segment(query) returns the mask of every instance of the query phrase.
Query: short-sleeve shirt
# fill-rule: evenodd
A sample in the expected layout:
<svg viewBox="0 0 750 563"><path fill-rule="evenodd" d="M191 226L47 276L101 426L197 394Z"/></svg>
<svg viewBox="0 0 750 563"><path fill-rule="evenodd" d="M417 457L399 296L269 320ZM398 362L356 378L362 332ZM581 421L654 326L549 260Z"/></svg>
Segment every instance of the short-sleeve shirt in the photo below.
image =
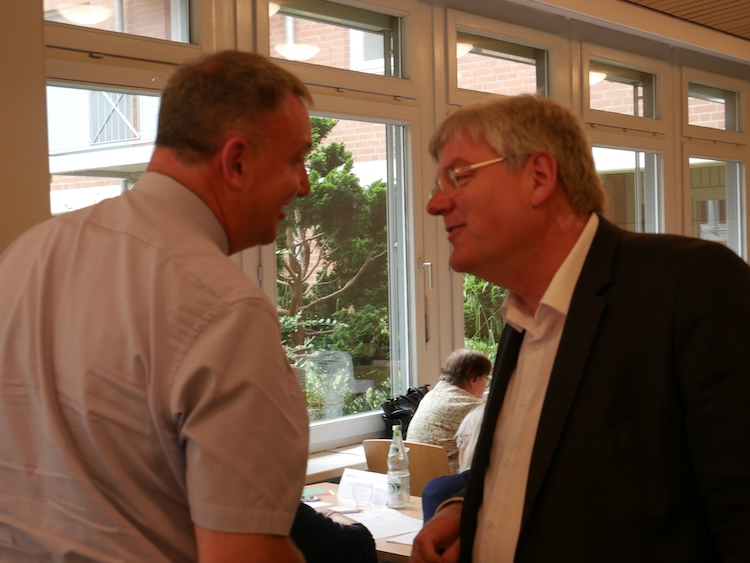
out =
<svg viewBox="0 0 750 563"><path fill-rule="evenodd" d="M92 207L49 220L24 233L0 259L0 557L18 560L196 561L194 525L225 532L289 535L304 480L308 440L308 425L304 395L282 349L277 314L266 295L227 257L228 239L216 217L196 195L166 176L147 172L131 191Z"/></svg>

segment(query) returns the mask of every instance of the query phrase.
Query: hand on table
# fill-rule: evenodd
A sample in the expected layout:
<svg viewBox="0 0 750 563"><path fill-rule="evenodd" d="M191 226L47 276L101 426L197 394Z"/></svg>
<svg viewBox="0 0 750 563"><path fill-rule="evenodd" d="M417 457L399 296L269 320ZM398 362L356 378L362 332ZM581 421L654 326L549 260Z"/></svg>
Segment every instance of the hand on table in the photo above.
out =
<svg viewBox="0 0 750 563"><path fill-rule="evenodd" d="M439 510L431 520L425 525L420 533L415 538L409 563L457 563L460 555L460 545L459 534L461 513L463 502L458 501L449 503Z"/></svg>

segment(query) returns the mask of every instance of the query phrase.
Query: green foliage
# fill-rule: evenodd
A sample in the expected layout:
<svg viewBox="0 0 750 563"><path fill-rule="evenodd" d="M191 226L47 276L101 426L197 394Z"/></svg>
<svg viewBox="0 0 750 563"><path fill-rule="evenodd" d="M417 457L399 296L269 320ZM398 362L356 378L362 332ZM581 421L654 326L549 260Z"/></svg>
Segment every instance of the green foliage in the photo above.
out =
<svg viewBox="0 0 750 563"><path fill-rule="evenodd" d="M465 274L463 279L464 301L464 310L465 344L467 348L475 349L481 352L490 359L494 360L498 340L505 323L499 312L499 307L507 294L507 290L469 274Z"/></svg>
<svg viewBox="0 0 750 563"><path fill-rule="evenodd" d="M353 158L342 143L321 144L339 121L330 118L312 117L311 121L313 133L313 149L308 158L311 193L305 198L298 198L288 208L285 219L280 226L277 240L279 307L284 343L290 348L347 350L354 355L378 353L378 357L388 357L387 307L388 303L386 205L386 183L380 180L364 187L353 171ZM351 335L354 331L361 340ZM369 334L363 326L369 325Z"/></svg>

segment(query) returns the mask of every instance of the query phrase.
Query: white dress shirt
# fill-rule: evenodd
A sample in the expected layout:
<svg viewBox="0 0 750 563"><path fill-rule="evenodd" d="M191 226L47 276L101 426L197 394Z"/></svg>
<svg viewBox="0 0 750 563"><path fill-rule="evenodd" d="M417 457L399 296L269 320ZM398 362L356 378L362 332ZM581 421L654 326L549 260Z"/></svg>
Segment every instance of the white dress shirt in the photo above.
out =
<svg viewBox="0 0 750 563"><path fill-rule="evenodd" d="M520 350L517 366L510 380L495 432L489 466L486 474L483 502L479 514L473 557L475 563L512 563L519 535L529 468L539 420L550 376L565 323L573 292L599 223L598 216L593 213L574 247L556 273L544 294L534 314L515 293L509 293L500 310L507 323L517 330L526 331Z"/></svg>

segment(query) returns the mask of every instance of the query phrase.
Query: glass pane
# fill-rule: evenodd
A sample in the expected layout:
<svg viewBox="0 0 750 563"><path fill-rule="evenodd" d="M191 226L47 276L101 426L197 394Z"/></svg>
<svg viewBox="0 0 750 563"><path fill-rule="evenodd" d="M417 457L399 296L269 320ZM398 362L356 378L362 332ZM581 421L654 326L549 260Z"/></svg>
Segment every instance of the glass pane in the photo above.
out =
<svg viewBox="0 0 750 563"><path fill-rule="evenodd" d="M43 0L45 20L115 32L187 43L191 40L189 32L189 0Z"/></svg>
<svg viewBox="0 0 750 563"><path fill-rule="evenodd" d="M688 90L688 123L692 125L730 131L739 131L739 115L738 108L739 96L737 92L726 90L694 83L689 83Z"/></svg>
<svg viewBox="0 0 750 563"><path fill-rule="evenodd" d="M392 393L404 392L408 362L406 296L405 218L403 178L403 128L379 123L312 117L314 145L309 157L311 192L308 197L294 201L280 227L277 242L277 276L278 302L283 341L306 392L311 422L376 410Z"/></svg>
<svg viewBox="0 0 750 563"><path fill-rule="evenodd" d="M312 64L389 76L401 77L401 55L400 18L321 0L282 0L277 3L270 3L269 20L270 51L272 57L306 62Z"/></svg>
<svg viewBox="0 0 750 563"><path fill-rule="evenodd" d="M507 293L507 290L470 274L463 274L464 309L464 346L470 349L477 350L493 361L496 355L498 341L505 324L504 320L498 311Z"/></svg>
<svg viewBox="0 0 750 563"><path fill-rule="evenodd" d="M145 170L152 153L155 138L159 103L159 97L116 92L49 86L47 90L47 103L50 168L52 176L50 196L51 213L58 214L88 206L109 197L115 197L130 187Z"/></svg>
<svg viewBox="0 0 750 563"><path fill-rule="evenodd" d="M590 95L590 109L641 117L656 118L655 75L638 70L620 66L597 59L591 58L590 63L589 81Z"/></svg>
<svg viewBox="0 0 750 563"><path fill-rule="evenodd" d="M533 94L537 93L545 97L548 93L547 84L547 51L490 38L457 32L457 84L458 88L509 96L527 93Z"/></svg>
<svg viewBox="0 0 750 563"><path fill-rule="evenodd" d="M742 246L741 181L741 163L737 162L694 158L689 158L690 173L692 228L692 236L725 244L739 255L742 255Z"/></svg>
<svg viewBox="0 0 750 563"><path fill-rule="evenodd" d="M660 161L658 153L633 150L592 147L596 168L600 175L607 199L604 217L620 227L633 232L655 233L662 232L660 221L660 203L661 186Z"/></svg>

